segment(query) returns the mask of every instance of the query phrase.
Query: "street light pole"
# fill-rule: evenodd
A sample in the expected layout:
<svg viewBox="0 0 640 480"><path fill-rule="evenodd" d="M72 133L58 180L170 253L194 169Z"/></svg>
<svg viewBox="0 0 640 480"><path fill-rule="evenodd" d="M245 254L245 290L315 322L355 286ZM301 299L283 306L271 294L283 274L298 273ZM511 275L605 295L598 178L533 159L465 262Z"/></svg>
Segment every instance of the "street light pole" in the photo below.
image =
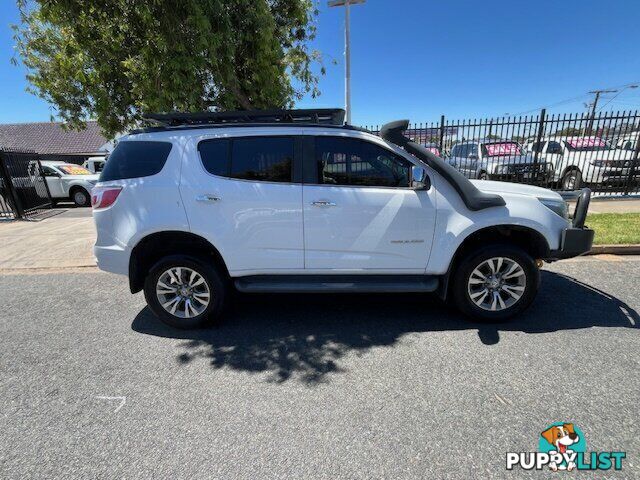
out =
<svg viewBox="0 0 640 480"><path fill-rule="evenodd" d="M350 4L360 4L365 3L366 0L330 0L327 5L330 7L345 6L345 48L344 52L345 60L345 99L346 121L347 124L351 124L351 79L350 44Z"/></svg>
<svg viewBox="0 0 640 480"><path fill-rule="evenodd" d="M346 119L346 123L350 125L351 123L351 73L350 38L350 0L345 1L345 80L345 99Z"/></svg>

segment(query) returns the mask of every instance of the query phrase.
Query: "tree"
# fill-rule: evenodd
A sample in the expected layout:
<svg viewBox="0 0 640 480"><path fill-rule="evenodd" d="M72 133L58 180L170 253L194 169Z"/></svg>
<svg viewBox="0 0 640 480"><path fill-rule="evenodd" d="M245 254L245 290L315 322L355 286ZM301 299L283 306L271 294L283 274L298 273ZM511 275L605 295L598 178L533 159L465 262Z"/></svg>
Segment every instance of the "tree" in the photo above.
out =
<svg viewBox="0 0 640 480"><path fill-rule="evenodd" d="M27 68L31 91L54 105L58 114L70 127L81 128L87 119L95 117L106 135L110 136L136 124L144 112L191 111L292 107L295 100L310 92L313 97L319 94L315 62L320 65L320 74L324 74L320 53L309 49L308 42L314 38L316 10L311 0L18 0L22 24L14 27L17 50Z"/></svg>
<svg viewBox="0 0 640 480"><path fill-rule="evenodd" d="M566 127L566 128L559 130L555 132L555 135L562 136L578 136L582 135L582 131L580 129L573 127Z"/></svg>

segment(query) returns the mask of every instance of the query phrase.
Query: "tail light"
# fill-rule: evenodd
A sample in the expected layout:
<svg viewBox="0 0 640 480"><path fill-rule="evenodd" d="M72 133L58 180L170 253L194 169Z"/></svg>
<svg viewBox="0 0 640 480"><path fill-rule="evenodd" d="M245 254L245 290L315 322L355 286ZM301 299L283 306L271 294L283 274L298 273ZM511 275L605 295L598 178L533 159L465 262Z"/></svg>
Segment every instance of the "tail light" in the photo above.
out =
<svg viewBox="0 0 640 480"><path fill-rule="evenodd" d="M122 190L122 187L118 186L116 187L93 187L91 194L91 201L93 209L101 209L106 208L112 205L116 200Z"/></svg>

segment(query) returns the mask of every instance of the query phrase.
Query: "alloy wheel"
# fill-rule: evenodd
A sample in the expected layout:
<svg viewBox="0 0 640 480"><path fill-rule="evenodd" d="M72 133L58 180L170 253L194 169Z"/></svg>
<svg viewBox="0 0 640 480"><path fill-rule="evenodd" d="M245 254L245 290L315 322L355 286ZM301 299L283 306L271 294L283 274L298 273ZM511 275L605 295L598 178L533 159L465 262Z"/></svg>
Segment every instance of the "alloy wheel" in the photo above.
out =
<svg viewBox="0 0 640 480"><path fill-rule="evenodd" d="M510 308L520 300L526 290L526 275L521 265L512 259L505 257L493 257L482 262L474 269L468 279L467 290L469 297L476 306L484 310L493 311L501 311Z"/></svg>
<svg viewBox="0 0 640 480"><path fill-rule="evenodd" d="M211 301L211 292L209 286L203 276L196 271L186 267L171 267L162 273L159 277L156 284L156 294L159 302L163 309L172 315L179 318L193 318L203 313L207 308Z"/></svg>

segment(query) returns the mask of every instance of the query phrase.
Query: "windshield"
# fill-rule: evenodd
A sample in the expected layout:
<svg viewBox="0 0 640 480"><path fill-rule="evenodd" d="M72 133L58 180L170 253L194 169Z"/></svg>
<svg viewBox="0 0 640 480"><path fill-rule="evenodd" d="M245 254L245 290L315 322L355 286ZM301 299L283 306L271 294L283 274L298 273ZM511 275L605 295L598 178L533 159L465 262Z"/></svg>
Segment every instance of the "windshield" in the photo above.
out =
<svg viewBox="0 0 640 480"><path fill-rule="evenodd" d="M610 150L611 148L604 140L598 137L578 137L576 138L571 138L566 140L566 143L569 150L576 151L599 151Z"/></svg>
<svg viewBox="0 0 640 480"><path fill-rule="evenodd" d="M76 165L72 165L62 165L57 167L63 174L70 175L91 175L92 173L84 167Z"/></svg>
<svg viewBox="0 0 640 480"><path fill-rule="evenodd" d="M505 156L522 155L523 153L518 143L514 142L501 142L499 143L483 144L482 147L484 155L490 157L501 156Z"/></svg>

